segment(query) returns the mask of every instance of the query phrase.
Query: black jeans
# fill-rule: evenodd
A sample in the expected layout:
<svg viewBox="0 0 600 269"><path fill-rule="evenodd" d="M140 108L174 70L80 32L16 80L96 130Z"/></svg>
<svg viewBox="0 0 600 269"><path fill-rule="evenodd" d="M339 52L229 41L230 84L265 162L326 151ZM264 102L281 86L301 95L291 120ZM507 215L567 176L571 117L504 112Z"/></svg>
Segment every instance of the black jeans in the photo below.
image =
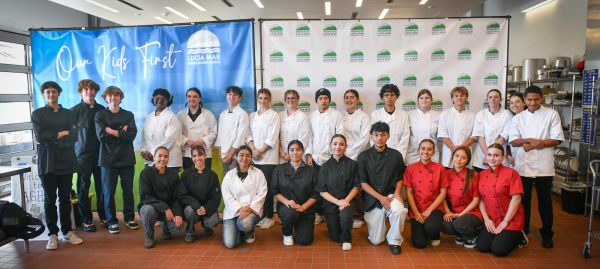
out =
<svg viewBox="0 0 600 269"><path fill-rule="evenodd" d="M419 249L424 248L429 244L429 240L440 240L440 233L442 229L443 216L443 212L439 210L434 210L426 220L423 224L419 222L413 218L411 220L411 241L414 247Z"/></svg>
<svg viewBox="0 0 600 269"><path fill-rule="evenodd" d="M264 175L266 180L268 189L267 193L263 207L263 217L266 218L273 218L273 209L274 199L273 194L271 188L271 180L273 172L276 166L277 165L261 165L255 164L254 166L263 172Z"/></svg>
<svg viewBox="0 0 600 269"><path fill-rule="evenodd" d="M189 168L194 167L194 164L191 158L189 157L183 157L182 162L183 160L183 169L185 170ZM205 168L209 170L211 170L212 160L212 158L206 158L205 161Z"/></svg>
<svg viewBox="0 0 600 269"><path fill-rule="evenodd" d="M294 235L294 239L295 243L302 245L307 245L312 243L314 239L314 227L315 213L313 212L308 213L304 212L300 213L295 210L280 203L278 203L278 213L281 220L282 226L282 231L284 236L289 236Z"/></svg>
<svg viewBox="0 0 600 269"><path fill-rule="evenodd" d="M326 218L329 238L334 242L343 243L352 243L351 235L353 223L353 217L356 211L356 202L353 201L350 205L342 210L343 211L335 210L336 211L326 209L324 212ZM329 203L327 200L325 203Z"/></svg>
<svg viewBox="0 0 600 269"><path fill-rule="evenodd" d="M482 221L476 216L468 213L464 215L454 219L450 223L444 220L442 230L444 234L460 236L467 240L471 240L478 236L479 231L483 226Z"/></svg>
<svg viewBox="0 0 600 269"><path fill-rule="evenodd" d="M553 233L552 229L553 227L553 210L552 206L551 193L553 177L538 177L536 178L522 177L522 181L524 192L522 202L524 209L525 221L524 230L527 234L530 228L531 206L531 198L533 185L535 184L538 201L538 211L540 215L542 226L540 232L543 238L551 238Z"/></svg>
<svg viewBox="0 0 600 269"><path fill-rule="evenodd" d="M72 174L61 175L51 174L53 173L40 176L41 181L44 192L44 205L46 224L48 231L48 235L57 234L59 230L57 225L58 217L60 216L61 230L63 234L67 234L72 229L71 222L71 212L72 204L71 206L70 196L72 184ZM58 192L59 209L58 207L59 212L57 215L57 209L56 204L57 194Z"/></svg>
<svg viewBox="0 0 600 269"><path fill-rule="evenodd" d="M480 232L477 241L477 248L482 252L486 253L490 252L499 257L503 257L509 254L513 250L517 248L522 239L522 235L521 231L513 231L505 230L498 234L493 234L487 231L484 227Z"/></svg>
<svg viewBox="0 0 600 269"><path fill-rule="evenodd" d="M96 204L98 214L101 221L106 219L105 211L103 201L103 197L101 175L100 167L95 165L90 166L83 166L79 167L79 171L77 173L77 189L79 212L83 223L92 224L93 218L91 207L91 201L89 197L89 192L92 181L90 177L94 176L94 186L97 203Z"/></svg>

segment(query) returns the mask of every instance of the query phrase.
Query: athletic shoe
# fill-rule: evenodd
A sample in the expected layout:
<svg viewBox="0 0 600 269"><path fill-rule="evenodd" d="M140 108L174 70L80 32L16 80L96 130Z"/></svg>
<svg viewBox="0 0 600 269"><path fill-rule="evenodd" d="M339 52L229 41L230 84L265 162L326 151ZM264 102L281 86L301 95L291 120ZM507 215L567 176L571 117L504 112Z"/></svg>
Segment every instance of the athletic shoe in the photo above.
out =
<svg viewBox="0 0 600 269"><path fill-rule="evenodd" d="M464 245L464 247L469 249L474 248L476 247L476 243L477 237L473 237L475 238L469 240L465 240Z"/></svg>
<svg viewBox="0 0 600 269"><path fill-rule="evenodd" d="M267 219L268 218L264 218L262 219L255 225L259 227L263 226L263 225Z"/></svg>
<svg viewBox="0 0 600 269"><path fill-rule="evenodd" d="M315 213L315 219L314 224L316 225L326 220L325 219L325 218L319 214L317 213Z"/></svg>
<svg viewBox="0 0 600 269"><path fill-rule="evenodd" d="M139 228L141 226L135 221L128 221L126 224L127 227L133 230L135 230Z"/></svg>
<svg viewBox="0 0 600 269"><path fill-rule="evenodd" d="M262 229L268 229L275 225L275 221L271 218L265 218L261 221L264 221L262 225L258 226Z"/></svg>
<svg viewBox="0 0 600 269"><path fill-rule="evenodd" d="M439 246L441 242L441 240L439 239L437 240L431 240L431 245L435 247Z"/></svg>
<svg viewBox="0 0 600 269"><path fill-rule="evenodd" d="M254 243L255 241L255 233L253 232L251 233L247 233L245 237L245 242L249 244Z"/></svg>
<svg viewBox="0 0 600 269"><path fill-rule="evenodd" d="M108 228L109 232L109 233L114 234L118 234L120 232L119 225L117 224L112 224L111 226L110 224Z"/></svg>
<svg viewBox="0 0 600 269"><path fill-rule="evenodd" d="M346 242L342 244L342 250L347 251L351 250L352 248L352 244L348 242Z"/></svg>
<svg viewBox="0 0 600 269"><path fill-rule="evenodd" d="M46 247L47 250L53 250L57 249L58 245L58 236L55 234L53 234L49 236L48 241Z"/></svg>
<svg viewBox="0 0 600 269"><path fill-rule="evenodd" d="M204 236L212 236L213 234L213 229L211 228L204 228L203 233Z"/></svg>
<svg viewBox="0 0 600 269"><path fill-rule="evenodd" d="M459 237L458 235L454 240L455 244L459 245L463 245L465 241L465 239L461 236Z"/></svg>
<svg viewBox="0 0 600 269"><path fill-rule="evenodd" d="M82 244L84 241L71 231L70 230L67 234L63 235L63 240L66 241L70 242L70 243L75 245Z"/></svg>
<svg viewBox="0 0 600 269"><path fill-rule="evenodd" d="M93 223L88 224L86 223L82 223L81 229L85 232L96 232L97 228L96 227Z"/></svg>
<svg viewBox="0 0 600 269"><path fill-rule="evenodd" d="M100 220L100 222L101 226L107 229L108 229L108 224L107 220L102 220L104 219Z"/></svg>
<svg viewBox="0 0 600 269"><path fill-rule="evenodd" d="M146 237L145 236L144 243L144 247L148 249L153 248L154 246L154 240L152 238Z"/></svg>
<svg viewBox="0 0 600 269"><path fill-rule="evenodd" d="M284 234L283 239L283 244L286 246L290 246L294 245L294 243L293 236L289 235L291 236L285 236Z"/></svg>
<svg viewBox="0 0 600 269"><path fill-rule="evenodd" d="M186 233L184 240L187 243L193 243L195 239L195 237L193 233Z"/></svg>
<svg viewBox="0 0 600 269"><path fill-rule="evenodd" d="M522 233L522 237L521 241L518 246L520 247L518 248L522 248L527 246L529 242L529 240L525 232L526 231L521 231Z"/></svg>
<svg viewBox="0 0 600 269"><path fill-rule="evenodd" d="M397 245L389 245L390 250L393 255L397 255L401 254L401 246Z"/></svg>
<svg viewBox="0 0 600 269"><path fill-rule="evenodd" d="M363 227L364 223L364 221L358 219L354 219L356 220L353 220L353 224L352 228L354 229L358 229Z"/></svg>

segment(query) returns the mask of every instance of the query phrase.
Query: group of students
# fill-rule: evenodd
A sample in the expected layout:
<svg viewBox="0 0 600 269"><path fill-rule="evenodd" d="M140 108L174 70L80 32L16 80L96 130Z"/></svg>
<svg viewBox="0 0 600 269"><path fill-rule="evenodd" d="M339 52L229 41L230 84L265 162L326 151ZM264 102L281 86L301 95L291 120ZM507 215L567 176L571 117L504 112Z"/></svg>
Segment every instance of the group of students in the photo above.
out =
<svg viewBox="0 0 600 269"><path fill-rule="evenodd" d="M511 112L502 108L500 90L490 90L487 95L488 107L475 114L464 108L469 94L465 87L455 87L450 94L453 106L440 113L432 109L433 94L425 89L418 93L418 108L407 113L395 107L400 92L397 86L390 84L382 86L379 94L385 107L373 111L370 117L358 107L360 93L351 89L344 93L346 110L342 113L330 108L331 92L323 87L315 92L316 110L308 115L298 109L299 95L294 89L284 92L286 109L278 113L271 109L271 91L261 88L257 94L258 110L249 115L239 106L243 91L235 85L225 90L229 107L220 113L218 124L212 113L202 106L200 89L190 88L186 93L186 108L176 114L169 110L174 98L167 89L154 90L151 101L155 109L146 118L142 137L141 154L147 167L140 173L140 203L138 208L145 231L145 248L154 247L154 223L160 220L164 239L171 239L171 231L187 223L186 242L193 242L195 237L194 224L200 221L207 236L219 222L217 208L222 198L225 205L223 213L223 243L229 248L255 241L255 225L266 230L274 225L273 212L275 206L281 221L284 245L309 244L313 241L315 224L326 218L330 240L341 243L344 250L351 250L351 229L364 218L367 223L370 243L379 244L386 240L393 255L401 254L403 224L410 208L412 243L417 248L440 244L440 231L456 235L455 242L503 257L528 238L531 189L535 182L543 226L541 230L544 247L552 247L552 210L550 190L554 167L539 161L553 158L551 148L564 139L558 113L541 105L541 90L534 86L527 88L524 95L514 94L510 99ZM56 82L46 82L40 87L48 105L33 112L32 119L37 144L39 173L44 188L46 218L50 237L46 249L57 249L56 189L58 193L63 237L75 245L84 242L71 231L66 194L71 187L71 173L78 172L78 191L84 231L94 231L89 196L91 176L102 181L96 185L99 218L111 233L119 233L119 225L115 213L114 196L119 176L123 193L125 225L132 229L140 228L134 219L133 184L134 164L133 141L137 133L133 114L119 107L124 94L119 88L110 85L101 96L109 104L107 109L93 100L100 87L92 80L82 80L78 87L83 100L70 111L58 105L58 96L62 90ZM213 146L220 147L224 178L221 185L211 167ZM405 208L402 193L405 184L409 208ZM385 218L391 223L387 232Z"/></svg>

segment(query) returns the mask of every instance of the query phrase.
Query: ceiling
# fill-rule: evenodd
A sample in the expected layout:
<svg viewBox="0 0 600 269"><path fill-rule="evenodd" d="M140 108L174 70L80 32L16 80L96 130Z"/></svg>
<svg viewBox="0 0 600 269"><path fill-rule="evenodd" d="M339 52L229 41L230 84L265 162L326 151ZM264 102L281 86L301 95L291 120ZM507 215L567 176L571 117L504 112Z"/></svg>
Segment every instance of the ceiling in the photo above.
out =
<svg viewBox="0 0 600 269"><path fill-rule="evenodd" d="M357 12L356 19L377 19L384 8L390 9L385 18L416 18L449 17L463 16L473 9L480 8L484 0L429 0L425 5L419 5L419 0L363 0L362 7L355 7L357 0L331 0L331 16L325 16L324 0L259 0L265 7L260 9L253 0L192 0L202 6L206 11L199 10L185 0L49 0L55 3L123 25L138 25L161 24L166 23L154 17L159 17L167 20L172 23L181 23L222 20L233 20L253 18L258 19L298 19L296 12L302 12L305 19L351 19L353 13ZM164 8L168 6L184 14L188 19L183 18ZM91 3L90 1L95 1L119 12L112 12ZM226 2L230 3L232 7L228 6ZM128 3L138 8L131 7Z"/></svg>

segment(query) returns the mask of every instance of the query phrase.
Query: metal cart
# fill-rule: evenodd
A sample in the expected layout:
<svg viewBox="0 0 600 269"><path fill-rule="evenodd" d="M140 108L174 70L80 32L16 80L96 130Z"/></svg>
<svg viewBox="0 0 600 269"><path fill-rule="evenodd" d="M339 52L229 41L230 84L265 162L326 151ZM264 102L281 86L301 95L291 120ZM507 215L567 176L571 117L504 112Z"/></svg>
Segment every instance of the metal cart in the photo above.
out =
<svg viewBox="0 0 600 269"><path fill-rule="evenodd" d="M592 173L591 198L590 205L589 224L587 234L587 240L584 245L583 250L583 254L584 258L588 258L591 253L591 238L600 238L600 231L593 231L592 228L594 214L596 201L598 199L600 199L597 194L595 190L600 190L600 183L598 180L598 172L593 164L600 163L600 160L594 160L589 163L590 169Z"/></svg>

